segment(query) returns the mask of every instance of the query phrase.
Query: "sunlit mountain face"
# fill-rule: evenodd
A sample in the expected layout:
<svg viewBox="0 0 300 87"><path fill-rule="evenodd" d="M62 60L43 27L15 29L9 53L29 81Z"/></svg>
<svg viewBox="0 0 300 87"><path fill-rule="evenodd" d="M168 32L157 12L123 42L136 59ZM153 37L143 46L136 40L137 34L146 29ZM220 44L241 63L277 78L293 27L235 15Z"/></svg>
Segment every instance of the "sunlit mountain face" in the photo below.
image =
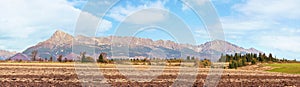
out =
<svg viewBox="0 0 300 87"><path fill-rule="evenodd" d="M62 31L56 31L48 40L41 42L36 45L27 49L22 53L30 56L33 51L37 50L39 57L48 59L52 56L54 59L60 55L66 56L72 54L72 40L79 40L80 46L91 49L95 49L95 54L88 54L91 55L97 55L103 52L107 53L110 58L112 56L111 51L111 47L112 43L111 42L112 38L117 41L113 44L117 44L121 46L126 46L129 42L129 57L136 57L140 56L145 57L149 57L153 55L153 51L158 49L166 55L162 56L156 55L156 57L177 58L184 58L187 56L193 56L200 59L208 58L212 54L219 54L224 53L228 54L239 53L262 53L254 48L246 49L238 46L225 41L219 40L210 41L200 45L179 44L169 40L159 40L153 41L155 40L145 38L129 37L112 36L106 37L97 37L95 38L83 36L78 36L76 39L72 36ZM225 51L221 50L225 48Z"/></svg>

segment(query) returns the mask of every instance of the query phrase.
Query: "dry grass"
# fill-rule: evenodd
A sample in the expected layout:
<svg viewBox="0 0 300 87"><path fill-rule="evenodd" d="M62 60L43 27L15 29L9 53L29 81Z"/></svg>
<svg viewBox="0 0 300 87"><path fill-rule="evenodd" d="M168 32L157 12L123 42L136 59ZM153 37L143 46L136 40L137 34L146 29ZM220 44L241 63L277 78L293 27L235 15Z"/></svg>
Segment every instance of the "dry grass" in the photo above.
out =
<svg viewBox="0 0 300 87"><path fill-rule="evenodd" d="M80 86L80 81L77 76L76 70L73 63L0 63L0 86L35 86L57 86L61 87L71 86L75 87ZM176 79L178 74L182 73L184 77L189 77L193 68L187 66L182 72L178 72L179 66L166 66L160 69L159 68L155 68L148 72L142 72L130 71L129 68L130 65L119 65L123 67L116 68L116 65L112 64L104 64L100 63L99 66L101 67L100 70L103 74L107 80L105 82L117 87L124 86L150 86L157 87L166 86L170 86L175 79ZM261 86L300 86L300 75L275 73L262 71L244 70L239 70L225 69L223 74L218 86L223 87L248 86L252 86L256 87ZM197 79L194 85L197 86L203 86L209 71L209 68L198 68L198 73ZM121 69L125 71L129 71L130 76L133 78L145 79L154 75L158 75L157 78L149 82L137 82L129 80L123 75L118 71ZM150 66L140 65L133 65L135 67L143 69L146 69ZM163 68L163 73L159 73L157 72ZM162 67L160 66L152 66L154 67ZM83 70L87 69L81 68Z"/></svg>

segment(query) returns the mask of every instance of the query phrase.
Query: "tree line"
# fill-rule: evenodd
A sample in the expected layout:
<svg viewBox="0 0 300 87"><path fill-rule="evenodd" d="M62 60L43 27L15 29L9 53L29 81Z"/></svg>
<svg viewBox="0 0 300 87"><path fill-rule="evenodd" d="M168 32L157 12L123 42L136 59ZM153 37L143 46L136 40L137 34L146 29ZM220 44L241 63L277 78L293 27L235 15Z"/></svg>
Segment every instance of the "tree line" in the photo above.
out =
<svg viewBox="0 0 300 87"><path fill-rule="evenodd" d="M268 55L264 53L254 54L256 53L248 53L244 54L237 53L233 54L229 54L223 55L222 53L221 58L219 61L221 61L221 59L225 59L225 62L229 62L229 64L228 68L232 68L231 69L244 66L250 65L254 65L258 63L272 63L274 62L279 63L292 62L296 62L296 60L288 60L284 58L280 59L275 57L270 53Z"/></svg>

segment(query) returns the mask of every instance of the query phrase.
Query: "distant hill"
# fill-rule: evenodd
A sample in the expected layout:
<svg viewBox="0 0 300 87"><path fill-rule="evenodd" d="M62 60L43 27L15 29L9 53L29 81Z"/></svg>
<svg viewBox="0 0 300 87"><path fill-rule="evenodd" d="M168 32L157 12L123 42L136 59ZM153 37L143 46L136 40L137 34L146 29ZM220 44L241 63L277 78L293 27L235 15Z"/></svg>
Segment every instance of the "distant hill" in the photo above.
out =
<svg viewBox="0 0 300 87"><path fill-rule="evenodd" d="M190 56L194 56L197 58L207 58L211 55L208 54L217 54L222 52L221 48L225 48L224 52L229 53L227 54L234 53L260 53L262 52L253 48L247 49L246 49L222 40L216 40L212 41L199 45L179 44L172 41L167 40L167 41L162 40L154 41L150 39L133 37L123 37L117 36L101 37L91 38L93 37L79 36L75 39L81 42L76 46L83 46L87 48L95 48L96 53L99 54L102 52L108 53L108 57L112 56L111 49L111 45L112 38L117 41L116 43L120 46L125 46L127 45L123 43L130 41L129 57L148 57L152 55L155 55L159 57L176 58ZM49 59L52 55L54 59L55 58L59 55L67 56L71 54L76 55L72 53L72 42L75 38L73 36L62 31L56 31L48 40L41 42L36 45L29 48L24 51L23 54L30 56L32 51L34 50L38 50L38 56ZM159 50L165 54L164 56L157 55L152 53L156 50ZM94 43L89 43L91 42L96 42Z"/></svg>
<svg viewBox="0 0 300 87"><path fill-rule="evenodd" d="M21 53L18 53L13 56L7 59L12 60L17 60L28 61L32 59L26 55Z"/></svg>
<svg viewBox="0 0 300 87"><path fill-rule="evenodd" d="M15 53L16 55L16 52L12 52L4 50L0 50L0 60L4 60L14 55Z"/></svg>

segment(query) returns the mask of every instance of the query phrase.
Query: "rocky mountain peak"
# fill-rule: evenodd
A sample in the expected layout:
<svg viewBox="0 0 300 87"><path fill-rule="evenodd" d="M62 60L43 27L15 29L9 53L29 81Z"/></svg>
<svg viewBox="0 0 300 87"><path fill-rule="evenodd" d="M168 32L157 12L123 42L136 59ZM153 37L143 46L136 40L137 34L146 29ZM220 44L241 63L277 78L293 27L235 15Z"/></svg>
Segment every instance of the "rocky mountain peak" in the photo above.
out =
<svg viewBox="0 0 300 87"><path fill-rule="evenodd" d="M73 36L60 30L57 30L52 36L51 38L56 39L66 39L73 38Z"/></svg>
<svg viewBox="0 0 300 87"><path fill-rule="evenodd" d="M68 44L72 43L73 37L73 36L60 30L57 30L51 37L51 38L46 41L47 43L58 44Z"/></svg>

